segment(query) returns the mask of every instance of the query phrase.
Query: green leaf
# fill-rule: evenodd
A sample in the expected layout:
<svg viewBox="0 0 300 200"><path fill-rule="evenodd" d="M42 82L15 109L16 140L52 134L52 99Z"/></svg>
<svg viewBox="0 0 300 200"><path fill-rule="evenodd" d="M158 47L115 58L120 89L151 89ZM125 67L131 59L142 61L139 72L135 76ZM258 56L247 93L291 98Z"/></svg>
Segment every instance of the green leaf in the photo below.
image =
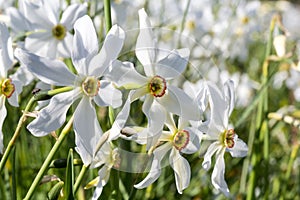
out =
<svg viewBox="0 0 300 200"><path fill-rule="evenodd" d="M73 190L74 180L74 171L73 154L73 149L70 149L69 152L67 160L66 177L64 189L64 199L69 199L67 200L74 199L73 193L74 189Z"/></svg>

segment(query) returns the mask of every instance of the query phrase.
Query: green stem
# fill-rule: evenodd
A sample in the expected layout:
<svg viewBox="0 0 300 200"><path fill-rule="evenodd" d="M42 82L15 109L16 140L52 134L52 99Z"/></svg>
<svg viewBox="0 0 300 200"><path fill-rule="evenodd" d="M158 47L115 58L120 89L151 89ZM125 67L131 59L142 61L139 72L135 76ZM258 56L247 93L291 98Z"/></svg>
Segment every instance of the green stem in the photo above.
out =
<svg viewBox="0 0 300 200"><path fill-rule="evenodd" d="M77 192L77 190L78 190L83 178L85 174L88 169L88 166L83 165L79 174L74 185L74 197Z"/></svg>
<svg viewBox="0 0 300 200"><path fill-rule="evenodd" d="M0 165L0 172L2 171L6 163L10 153L14 146L16 141L20 134L21 130L22 127L27 118L27 112L31 109L34 104L35 100L35 97L32 97L29 101L23 113L23 114L19 120L19 121L13 136L9 142L7 147L1 160Z"/></svg>
<svg viewBox="0 0 300 200"><path fill-rule="evenodd" d="M108 33L112 26L111 13L111 9L110 0L104 0L104 11L105 19L106 29L106 33Z"/></svg>
<svg viewBox="0 0 300 200"><path fill-rule="evenodd" d="M35 190L43 176L45 172L48 168L55 154L58 150L65 138L71 129L73 122L74 118L74 114L63 129L58 139L52 148L46 159L43 164L34 180L29 189L24 199L25 200L29 200L32 196Z"/></svg>

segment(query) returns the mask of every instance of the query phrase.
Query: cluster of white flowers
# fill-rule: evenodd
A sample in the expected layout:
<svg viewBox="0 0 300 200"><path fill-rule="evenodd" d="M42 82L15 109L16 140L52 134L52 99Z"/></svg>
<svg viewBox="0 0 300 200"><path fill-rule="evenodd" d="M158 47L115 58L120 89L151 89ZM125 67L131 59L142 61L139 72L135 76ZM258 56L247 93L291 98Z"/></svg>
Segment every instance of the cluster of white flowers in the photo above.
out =
<svg viewBox="0 0 300 200"><path fill-rule="evenodd" d="M18 97L24 87L34 80L40 81L44 88L64 88L63 92L56 94L44 105L38 108L35 117L27 126L28 132L37 137L45 136L62 127L70 113L74 116L73 129L75 133L75 148L85 166L92 168L100 168L96 182L92 184L96 187L93 198L97 200L108 180L112 168L122 170L122 161L126 159L119 148L115 146L115 140L128 140L145 146L147 155L151 156L149 173L142 181L134 186L139 189L147 187L158 179L161 173L163 159L168 157L170 165L174 171L176 187L179 194L190 185L191 169L188 161L182 154L193 154L200 151L200 146L204 140L211 143L205 151L202 167L206 170L211 169L213 155L215 155L214 169L212 170L211 181L214 188L226 195L230 194L225 178L225 152L229 152L232 157L246 157L249 148L238 136L229 121L234 105L245 107L249 104L254 89L260 88L257 82L252 81L246 73L237 72L231 75L226 69L204 64L205 76L199 72L194 61L202 61L202 58L223 57L218 63L222 63L227 59L247 60L250 41L254 32L258 30L257 13L261 3L257 1L225 1L224 6L216 7L212 1L188 1L187 5L181 2L173 3L165 1L172 15L161 19L155 24L162 25L166 24L180 12L187 12L179 35L186 35L179 39L172 34L172 39L166 39L169 35L162 35L158 38L143 5L133 1L112 2L112 15L114 24L107 33L100 49L99 45L103 30L98 34L96 30L103 28L103 21L95 16L91 18L87 13L89 7L102 5L75 2L68 5L58 0L18 0L18 8L12 7L9 0L3 6L8 23L0 23L0 154L4 152L2 125L7 115L6 100L13 106L18 107ZM292 89L296 100L300 101L299 64L293 63L289 69L280 71L275 75L274 86L279 88L285 80L288 88ZM278 24L279 33L274 36L274 47L276 55L271 56L269 60L282 60L292 57L286 50L286 41L287 31ZM111 126L104 128L99 124L98 107L106 107L117 114ZM193 84L184 78L188 69L198 77L204 76ZM145 118L143 124L134 124L132 112L140 112ZM151 16L158 15L157 2L148 1ZM136 35L134 52L124 52L126 44L131 44ZM136 19L139 23L127 25L126 17ZM191 34L198 37L193 43L186 37ZM139 11L129 13L127 8L132 6ZM137 36L131 28L139 29ZM239 96L236 102L235 93ZM120 28L129 26L131 29Z"/></svg>

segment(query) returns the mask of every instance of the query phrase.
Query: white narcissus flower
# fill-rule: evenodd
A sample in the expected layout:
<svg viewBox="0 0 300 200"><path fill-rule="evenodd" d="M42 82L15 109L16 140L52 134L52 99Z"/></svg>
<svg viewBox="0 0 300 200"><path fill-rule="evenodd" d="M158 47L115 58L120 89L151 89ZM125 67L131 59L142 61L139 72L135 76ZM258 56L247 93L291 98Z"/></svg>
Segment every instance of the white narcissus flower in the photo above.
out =
<svg viewBox="0 0 300 200"><path fill-rule="evenodd" d="M33 52L40 56L44 56L52 58L61 57L70 57L72 46L73 35L70 32L73 28L75 21L87 13L87 4L73 4L69 6L61 13L61 9L59 0L43 1L37 2L35 3L24 0L20 3L21 5L20 10L11 7L8 11L10 17L12 29L18 34L22 32L26 31L28 36L25 39L25 48L32 52Z"/></svg>
<svg viewBox="0 0 300 200"><path fill-rule="evenodd" d="M201 135L197 129L193 127L188 127L188 121L183 119L184 118L179 118L177 127L171 114L168 114L166 118L166 125L170 131L163 131L160 137L159 137L157 145L160 145L153 151L153 155L154 155L150 171L144 180L134 186L139 189L147 187L158 179L161 173L161 163L163 158L167 155L169 155L169 162L174 171L177 190L182 195L182 191L187 188L190 182L191 175L191 171L190 166L188 162L180 153L190 154L194 153L199 150L200 146ZM140 133L133 135L132 139L141 144L146 143L147 133L146 135L147 129L146 129Z"/></svg>
<svg viewBox="0 0 300 200"><path fill-rule="evenodd" d="M77 133L78 141L81 141L88 152L92 155L95 151L97 140L97 134L101 135L102 131L99 125L93 103L94 102L99 106L111 106L114 108L121 106L122 102L122 93L114 87L112 83L101 78L105 77L107 68L117 57L122 48L125 37L124 31L118 26L114 25L108 33L104 41L102 48L99 53L97 36L92 22L89 16L86 15L77 20L74 27L75 31L72 58L73 63L78 74L73 74L61 60L53 60L32 54L20 49L15 49L15 54L19 61L24 65L35 75L42 81L46 83L58 86L71 86L72 90L55 95L51 99L49 105L39 111L37 118L30 123L27 127L32 134L36 136L42 136L46 135L62 126L66 118L66 113L75 100L80 99L74 113L74 129Z"/></svg>
<svg viewBox="0 0 300 200"><path fill-rule="evenodd" d="M214 84L210 82L207 82L207 89L210 112L209 119L204 123L200 126L200 130L204 133L203 140L204 138L213 142L208 148L207 152L205 153L204 160L202 165L205 170L208 170L211 166L211 157L216 153L216 159L215 164L211 178L213 186L218 190L222 192L227 196L230 195L228 187L224 178L225 168L224 155L227 150L230 153L232 157L243 157L247 155L248 149L247 145L240 139L238 137L233 128L229 128L228 124L229 118L234 107L234 89L233 82L230 80L224 84L224 87L222 93L219 88Z"/></svg>
<svg viewBox="0 0 300 200"><path fill-rule="evenodd" d="M88 189L92 187L96 187L96 188L93 195L92 200L97 200L100 196L102 192L103 188L107 183L109 179L110 175L111 169L114 168L118 169L120 165L120 161L119 152L118 148L112 148L110 143L104 142L99 151L97 152L95 156L84 150L84 147L81 147L82 143L77 143L80 145L76 147L76 150L82 158L86 158L88 157L93 161L89 162L91 163L90 168L96 168L100 166L102 166L101 167L98 172L98 176L90 182L85 186L85 189Z"/></svg>
<svg viewBox="0 0 300 200"><path fill-rule="evenodd" d="M186 68L189 56L189 49L184 49L160 52L156 45L155 38L151 28L150 22L144 9L140 9L139 13L140 31L137 40L136 48L135 52L138 59L142 65L145 73L145 76L138 73L132 64L127 62L114 62L112 69L110 72L110 79L115 82L117 86L122 86L126 88L134 88L136 89L131 91L126 102L117 119L121 123L117 123L112 128L110 139L117 137L120 132L120 129L124 127L127 118L129 114L130 104L134 101L145 96L145 98L142 109L148 120L148 136L147 149L156 144L161 132L168 112L175 114L187 119L194 120L200 119L201 112L198 107L195 101L188 96L185 92L177 87L170 84L169 81L173 80L181 75ZM165 55L162 59L158 59L159 53L164 53Z"/></svg>
<svg viewBox="0 0 300 200"><path fill-rule="evenodd" d="M21 84L19 81L12 79L8 76L8 70L12 68L13 64L13 51L11 38L9 34L9 32L6 26L2 23L0 23L0 154L4 153L3 152L3 138L2 127L7 114L7 111L5 105L6 98L12 106L18 107L18 95L20 94L21 90Z"/></svg>

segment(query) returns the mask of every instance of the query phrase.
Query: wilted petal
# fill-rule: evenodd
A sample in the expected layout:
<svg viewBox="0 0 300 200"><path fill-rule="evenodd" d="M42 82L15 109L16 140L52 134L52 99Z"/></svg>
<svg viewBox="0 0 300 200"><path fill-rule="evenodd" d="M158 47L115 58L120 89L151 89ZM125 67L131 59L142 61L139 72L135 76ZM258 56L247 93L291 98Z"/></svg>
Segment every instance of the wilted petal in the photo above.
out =
<svg viewBox="0 0 300 200"><path fill-rule="evenodd" d="M119 90L114 87L112 83L111 83L107 81L103 80L101 81L100 82L100 87L98 93L94 98L95 101L98 106L111 106L114 108L120 107L122 104L122 94Z"/></svg>
<svg viewBox="0 0 300 200"><path fill-rule="evenodd" d="M144 9L140 9L139 11L139 15L140 31L137 39L136 46L136 51L135 49L136 56L140 62L141 62L144 67L145 73L148 76L153 76L155 72L154 71L153 65L156 61L156 44L154 35L151 26L149 19Z"/></svg>
<svg viewBox="0 0 300 200"><path fill-rule="evenodd" d="M78 139L81 141L87 152L88 152L93 156L95 155L96 151L97 144L102 134L102 131L98 122L95 109L91 102L90 98L85 96L83 96L75 111L74 116L74 130L76 131Z"/></svg>
<svg viewBox="0 0 300 200"><path fill-rule="evenodd" d="M182 191L187 188L190 182L191 175L191 171L190 166L187 160L180 155L179 151L174 148L172 148L169 159L170 164L174 171L176 184L177 189L178 193L182 194Z"/></svg>
<svg viewBox="0 0 300 200"><path fill-rule="evenodd" d="M69 70L65 64L61 61L57 60L53 60L35 55L21 49L17 48L15 51L15 55L20 62L27 67L28 70L34 74L42 81L49 84L53 84L59 86L69 86L74 85L74 83L76 76L72 73Z"/></svg>
<svg viewBox="0 0 300 200"><path fill-rule="evenodd" d="M148 120L148 126L147 128L149 132L148 131L147 145L147 149L148 149L152 146L156 145L157 142L162 132L162 131L166 117L166 112L164 108L159 104L155 101L153 101L153 97L147 96L143 105L142 109Z"/></svg>
<svg viewBox="0 0 300 200"><path fill-rule="evenodd" d="M174 78L182 74L183 72L186 68L188 62L189 54L190 53L189 49L185 48L186 49L172 50L170 53L170 54L163 59L158 62L155 66L155 71L157 75L161 75L159 76L166 78L164 79L169 79Z"/></svg>
<svg viewBox="0 0 300 200"><path fill-rule="evenodd" d="M224 156L225 149L224 149L220 151L219 151L216 156L216 160L212 175L211 177L212 183L215 188L223 193L228 197L230 194L227 184L224 178L225 171L225 167Z"/></svg>
<svg viewBox="0 0 300 200"><path fill-rule="evenodd" d="M85 14L86 14L87 10L87 5L85 4L73 4L69 6L68 6L63 13L61 18L60 23L64 25L68 31L72 29L74 24L77 19L81 17Z"/></svg>
<svg viewBox="0 0 300 200"><path fill-rule="evenodd" d="M140 189L144 188L148 186L157 180L161 173L161 162L164 157L168 151L172 148L172 144L170 143L165 143L154 150L153 155L154 155L150 171L143 181L133 186L136 188Z"/></svg>
<svg viewBox="0 0 300 200"><path fill-rule="evenodd" d="M248 150L247 144L240 139L238 138L236 138L234 147L230 149L229 148L229 153L230 153L232 157L243 157L247 156Z"/></svg>
<svg viewBox="0 0 300 200"><path fill-rule="evenodd" d="M117 84L117 86L121 87L122 86L126 88L134 87L144 85L146 82L147 84L148 79L137 72L132 63L128 62L121 62L117 60L112 63L112 68L108 74L107 75L108 78Z"/></svg>
<svg viewBox="0 0 300 200"><path fill-rule="evenodd" d="M5 105L5 101L6 97L3 95L1 95L0 98L0 154L4 153L3 152L3 147L4 149L3 142L3 134L2 129L3 123L6 117L7 113L7 111Z"/></svg>
<svg viewBox="0 0 300 200"><path fill-rule="evenodd" d="M167 111L180 116L186 119L193 120L200 120L200 116L201 112L200 108L197 106L196 101L194 101L182 90L178 88L171 85L168 85L168 90L166 94L162 97L158 98L156 98L156 101L160 103Z"/></svg>
<svg viewBox="0 0 300 200"><path fill-rule="evenodd" d="M116 25L114 25L107 34L102 47L99 53L94 57L92 59L89 64L88 71L88 75L93 75L97 77L103 75L103 74L108 68L112 61L116 60L123 46L124 41L125 37L125 33L122 28Z"/></svg>
<svg viewBox="0 0 300 200"><path fill-rule="evenodd" d="M30 123L27 127L28 130L35 136L39 137L44 136L50 133L51 132L56 130L61 127L63 123L64 123L66 118L66 114L70 106L78 97L79 93L79 89L76 89L71 91L58 94L52 97L50 101L49 105L44 108L38 113L38 117Z"/></svg>
<svg viewBox="0 0 300 200"><path fill-rule="evenodd" d="M81 74L88 75L88 67L86 62L86 58L90 57L98 52L98 41L95 29L92 21L89 16L85 15L77 20L75 23L74 27L75 33L73 43L72 61L78 73Z"/></svg>
<svg viewBox="0 0 300 200"><path fill-rule="evenodd" d="M213 142L208 148L204 156L204 160L202 164L202 167L206 170L208 170L211 166L211 158L216 151L221 148L223 147L221 147L219 142Z"/></svg>

